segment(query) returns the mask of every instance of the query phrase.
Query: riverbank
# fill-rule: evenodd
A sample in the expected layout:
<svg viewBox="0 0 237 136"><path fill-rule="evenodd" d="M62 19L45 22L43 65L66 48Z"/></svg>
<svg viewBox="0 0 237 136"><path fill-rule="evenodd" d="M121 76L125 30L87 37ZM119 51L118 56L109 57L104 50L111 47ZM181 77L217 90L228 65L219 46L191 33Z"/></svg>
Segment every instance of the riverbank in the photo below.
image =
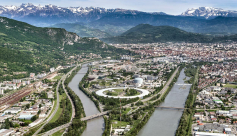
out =
<svg viewBox="0 0 237 136"><path fill-rule="evenodd" d="M193 135L191 134L192 124L192 118L195 111L194 104L198 91L196 90L198 90L196 86L196 82L198 81L198 76L199 66L196 70L195 74L191 74L189 73L194 73L193 70L194 69L186 69L186 75L191 77L192 78L188 81L193 83L189 92L189 93L188 97L185 103L185 109L179 122L179 125L176 131L176 136ZM193 76L194 75L196 76Z"/></svg>
<svg viewBox="0 0 237 136"><path fill-rule="evenodd" d="M174 136L179 123L180 117L182 116L183 110L179 110L170 108L156 108L148 121L138 134L138 136L155 135L159 134L160 135L170 136ZM185 77L184 70L182 65L179 71L173 81L170 85L166 92L159 101L157 101L156 105L162 107L174 107L180 108L184 107L185 102L187 98L191 85L185 85L183 80Z"/></svg>
<svg viewBox="0 0 237 136"><path fill-rule="evenodd" d="M100 113L96 107L93 101L90 100L87 95L84 94L82 90L79 89L79 82L83 81L83 77L85 76L88 71L88 68L86 64L85 63L72 79L71 81L68 85L71 90L79 97L83 106L85 113L86 116L94 115L95 114ZM93 135L94 136L101 136L103 132L104 126L104 122L103 117L101 117L88 121L87 122L87 126L82 134L82 136L89 136Z"/></svg>
<svg viewBox="0 0 237 136"><path fill-rule="evenodd" d="M69 127L67 133L63 134L66 136L76 135L81 136L81 135L85 129L87 125L87 122L85 121L81 121L81 118L86 116L82 103L80 99L68 86L69 82L71 82L71 81L76 74L81 68L82 67L79 67L73 71L71 75L67 78L66 79L64 82L65 87L68 92L68 94L72 100L73 103L75 108L75 116L72 120L72 124Z"/></svg>

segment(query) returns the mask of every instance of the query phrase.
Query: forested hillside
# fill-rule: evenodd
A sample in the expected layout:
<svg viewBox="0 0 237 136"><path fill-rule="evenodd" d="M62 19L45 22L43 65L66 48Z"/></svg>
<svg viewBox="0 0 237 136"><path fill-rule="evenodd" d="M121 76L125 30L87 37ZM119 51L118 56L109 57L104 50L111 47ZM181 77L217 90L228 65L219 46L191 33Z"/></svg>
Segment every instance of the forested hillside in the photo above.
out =
<svg viewBox="0 0 237 136"><path fill-rule="evenodd" d="M52 27L59 28L63 28L70 32L74 32L75 33L81 37L91 37L104 38L112 36L107 33L98 29L93 29L85 26L78 23L60 23L62 24L57 24L52 26Z"/></svg>
<svg viewBox="0 0 237 136"><path fill-rule="evenodd" d="M233 41L237 41L237 35L223 36L212 36L195 33L187 32L178 28L173 27L169 26L154 26L147 24L141 24L134 27L132 28L127 31L119 36L112 37L108 38L102 38L103 41L109 43L146 43L165 42L182 42L201 43L205 43L222 42Z"/></svg>
<svg viewBox="0 0 237 136"><path fill-rule="evenodd" d="M4 17L0 17L0 49L1 53L0 57L0 74L1 80L8 80L14 78L20 77L24 77L28 76L30 72L38 73L41 72L48 72L50 67L55 67L59 65L66 65L68 61L68 57L72 55L77 55L94 53L103 56L101 57L111 56L115 56L121 53L125 54L129 52L128 51L117 49L104 43L98 39L92 38L82 38L74 33L68 32L64 29L58 28L45 28L35 27L26 23L10 19ZM23 74L14 75L13 72L23 72Z"/></svg>
<svg viewBox="0 0 237 136"><path fill-rule="evenodd" d="M168 26L153 26L146 24L141 24L137 26L133 28L132 28L121 35L116 37L107 38L101 39L104 41L110 43L145 43L164 42L209 42L213 39L206 36L199 34L192 33L186 32L177 28L172 27Z"/></svg>

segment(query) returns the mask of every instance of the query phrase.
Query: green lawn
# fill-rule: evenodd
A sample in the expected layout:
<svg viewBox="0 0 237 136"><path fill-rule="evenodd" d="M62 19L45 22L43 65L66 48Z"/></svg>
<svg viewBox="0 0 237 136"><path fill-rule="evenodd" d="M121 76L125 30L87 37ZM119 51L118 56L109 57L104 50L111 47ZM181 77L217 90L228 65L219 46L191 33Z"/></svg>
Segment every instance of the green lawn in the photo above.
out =
<svg viewBox="0 0 237 136"><path fill-rule="evenodd" d="M237 85L233 84L227 84L223 87L233 88L237 88Z"/></svg>
<svg viewBox="0 0 237 136"><path fill-rule="evenodd" d="M113 128L121 127L119 126L123 127L126 127L126 125L129 125L129 122L127 122L121 121L121 123L120 125L120 121L116 120L112 120L112 122L117 122L117 124L113 123L112 127L113 125Z"/></svg>
<svg viewBox="0 0 237 136"><path fill-rule="evenodd" d="M112 92L106 91L104 93L108 95L114 96L118 96L119 94L123 92L123 89L114 89ZM109 92L111 94L107 94Z"/></svg>
<svg viewBox="0 0 237 136"><path fill-rule="evenodd" d="M54 122L59 118L63 110L63 108L60 108L60 105L55 115L50 121L49 123ZM60 101L64 98L62 97L66 97L66 94L64 93L61 95L59 95L59 99ZM56 103L55 104L56 106Z"/></svg>
<svg viewBox="0 0 237 136"><path fill-rule="evenodd" d="M105 86L109 86L110 86L111 82L112 81L108 81L106 82L105 82ZM100 87L101 86L104 86L104 84L101 82L99 82Z"/></svg>
<svg viewBox="0 0 237 136"><path fill-rule="evenodd" d="M0 36L8 36L6 34L2 33L0 33Z"/></svg>
<svg viewBox="0 0 237 136"><path fill-rule="evenodd" d="M122 114L126 114L132 109L130 108L126 108L126 111L122 111Z"/></svg>
<svg viewBox="0 0 237 136"><path fill-rule="evenodd" d="M53 78L53 79L58 80L60 80L61 79L63 75L62 74L58 74L58 75Z"/></svg>
<svg viewBox="0 0 237 136"><path fill-rule="evenodd" d="M50 113L48 117L50 117L53 112L54 111L56 107L57 99L55 99L54 102L53 108Z"/></svg>
<svg viewBox="0 0 237 136"><path fill-rule="evenodd" d="M63 130L60 130L53 134L52 136L61 136L65 130L66 129L61 129Z"/></svg>

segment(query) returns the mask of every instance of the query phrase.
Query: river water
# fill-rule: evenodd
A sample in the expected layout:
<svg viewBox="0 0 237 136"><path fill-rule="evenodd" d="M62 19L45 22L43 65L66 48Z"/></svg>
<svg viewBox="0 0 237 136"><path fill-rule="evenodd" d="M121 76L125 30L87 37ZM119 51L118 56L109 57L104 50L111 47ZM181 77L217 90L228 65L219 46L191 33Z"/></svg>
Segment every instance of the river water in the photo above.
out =
<svg viewBox="0 0 237 136"><path fill-rule="evenodd" d="M179 124L179 121L183 112L183 110L171 109L157 108L152 115L147 123L139 133L138 136L174 136L177 128ZM184 73L184 68L180 73L178 80L169 93L166 97L164 102L160 104L160 106L175 107L182 107L182 109L185 105L185 102L189 93L189 92L191 85L176 85L179 84L184 84L184 80L182 80L186 77Z"/></svg>
<svg viewBox="0 0 237 136"><path fill-rule="evenodd" d="M79 72L77 73L69 84L69 86L79 97L83 105L86 116L94 115L95 114L99 113L99 112L96 107L94 103L90 99L90 98L85 95L78 87L79 83L84 76L88 69L89 68L85 66L87 65L83 65L83 66ZM85 130L82 135L83 136L101 136L103 132L104 128L104 121L103 117L100 117L95 119L87 121L87 126ZM81 74L82 73L84 74Z"/></svg>

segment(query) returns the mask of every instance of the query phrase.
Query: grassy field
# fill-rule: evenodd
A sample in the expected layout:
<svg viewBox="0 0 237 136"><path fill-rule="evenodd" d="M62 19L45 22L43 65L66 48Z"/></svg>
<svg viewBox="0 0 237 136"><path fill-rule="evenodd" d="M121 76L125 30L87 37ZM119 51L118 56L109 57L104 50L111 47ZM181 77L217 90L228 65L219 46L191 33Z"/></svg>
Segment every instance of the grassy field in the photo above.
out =
<svg viewBox="0 0 237 136"><path fill-rule="evenodd" d="M129 122L127 122L121 121L121 123L120 125L120 121L116 120L111 121L113 122L117 122L117 124L113 123L112 127L113 125L113 128L121 127L119 126L123 127L126 127L126 125L129 125Z"/></svg>
<svg viewBox="0 0 237 136"><path fill-rule="evenodd" d="M58 80L60 80L62 78L63 74L58 74L58 75L53 78L53 79Z"/></svg>
<svg viewBox="0 0 237 136"><path fill-rule="evenodd" d="M2 33L0 33L0 36L8 36L6 34Z"/></svg>
<svg viewBox="0 0 237 136"><path fill-rule="evenodd" d="M108 91L103 92L105 93L105 94L113 96L117 96L124 91L122 90L124 89L114 89L112 92ZM106 93L111 93L109 94Z"/></svg>
<svg viewBox="0 0 237 136"><path fill-rule="evenodd" d="M62 112L63 108L60 108L60 105L55 115L50 121L49 123L54 122L59 118ZM59 99L60 101L64 98L62 97L66 97L66 94L64 93L61 95L59 95ZM56 106L56 103L55 104Z"/></svg>
<svg viewBox="0 0 237 136"><path fill-rule="evenodd" d="M118 94L122 93L123 91L123 89L114 89L113 91L117 93Z"/></svg>
<svg viewBox="0 0 237 136"><path fill-rule="evenodd" d="M132 109L130 108L126 108L126 111L122 111L122 114L126 114Z"/></svg>
<svg viewBox="0 0 237 136"><path fill-rule="evenodd" d="M107 81L107 83L106 81L104 85L102 82L99 82L100 87L101 86L105 86L103 85L108 86L112 85L111 84L111 81Z"/></svg>
<svg viewBox="0 0 237 136"><path fill-rule="evenodd" d="M52 136L61 136L65 130L66 129L61 129L63 130L60 130L53 134Z"/></svg>
<svg viewBox="0 0 237 136"><path fill-rule="evenodd" d="M233 84L227 84L223 87L233 88L237 88L237 85Z"/></svg>

